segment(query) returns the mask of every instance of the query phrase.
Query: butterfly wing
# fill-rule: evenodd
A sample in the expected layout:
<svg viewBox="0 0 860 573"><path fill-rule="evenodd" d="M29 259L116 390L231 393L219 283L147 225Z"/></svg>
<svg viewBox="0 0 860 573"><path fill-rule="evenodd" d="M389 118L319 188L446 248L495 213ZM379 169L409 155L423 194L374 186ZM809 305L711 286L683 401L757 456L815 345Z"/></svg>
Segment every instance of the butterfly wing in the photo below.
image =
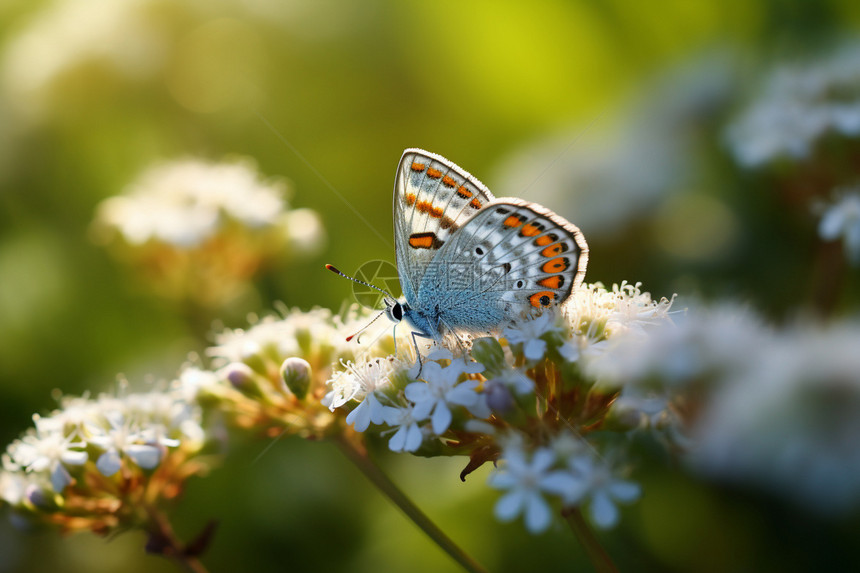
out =
<svg viewBox="0 0 860 573"><path fill-rule="evenodd" d="M440 249L454 236L464 223L494 199L492 193L479 181L460 167L440 156L418 149L407 149L402 156L397 171L394 196L395 247L398 271L404 296L409 303L415 303L418 290L430 264Z"/></svg>
<svg viewBox="0 0 860 573"><path fill-rule="evenodd" d="M562 303L583 280L588 258L588 246L580 230L560 216L537 204L513 198L502 198L486 206L466 222L439 250L437 256L446 268L435 269L422 284L417 299L424 305L438 305L440 322L451 329L476 331L491 329L528 312Z"/></svg>

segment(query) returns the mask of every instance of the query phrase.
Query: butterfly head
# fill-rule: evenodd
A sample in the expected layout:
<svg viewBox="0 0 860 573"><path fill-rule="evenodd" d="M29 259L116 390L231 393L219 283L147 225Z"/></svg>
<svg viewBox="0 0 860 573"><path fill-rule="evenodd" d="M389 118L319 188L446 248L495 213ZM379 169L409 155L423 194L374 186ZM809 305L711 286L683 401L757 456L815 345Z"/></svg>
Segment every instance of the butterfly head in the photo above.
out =
<svg viewBox="0 0 860 573"><path fill-rule="evenodd" d="M385 307L384 311L389 320L395 323L399 323L403 320L407 306L405 302L402 303L395 299L387 296L383 299L384 301Z"/></svg>

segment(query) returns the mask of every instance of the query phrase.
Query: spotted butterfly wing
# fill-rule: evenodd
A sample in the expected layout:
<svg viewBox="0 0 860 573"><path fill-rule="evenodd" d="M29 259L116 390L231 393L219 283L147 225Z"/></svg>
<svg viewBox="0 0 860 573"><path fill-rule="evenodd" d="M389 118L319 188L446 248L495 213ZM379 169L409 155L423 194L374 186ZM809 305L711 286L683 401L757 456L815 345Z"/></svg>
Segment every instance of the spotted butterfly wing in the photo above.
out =
<svg viewBox="0 0 860 573"><path fill-rule="evenodd" d="M419 288L430 264L442 246L476 213L494 199L492 193L479 181L464 170L441 156L418 149L407 149L402 155L397 171L394 198L395 247L398 271L405 299L411 304L416 304Z"/></svg>
<svg viewBox="0 0 860 573"><path fill-rule="evenodd" d="M528 312L561 303L584 278L589 250L583 235L579 229L553 212L537 204L513 198L502 198L487 205L462 225L438 251L436 257L439 262L425 276L418 293L418 304L438 314L438 322L451 330L480 331L490 330Z"/></svg>

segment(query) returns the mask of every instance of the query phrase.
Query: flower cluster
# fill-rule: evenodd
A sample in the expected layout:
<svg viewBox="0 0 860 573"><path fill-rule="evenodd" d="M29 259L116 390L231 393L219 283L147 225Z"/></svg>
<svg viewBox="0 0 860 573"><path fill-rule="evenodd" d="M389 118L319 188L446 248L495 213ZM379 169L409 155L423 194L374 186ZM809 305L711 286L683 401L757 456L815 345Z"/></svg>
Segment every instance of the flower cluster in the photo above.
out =
<svg viewBox="0 0 860 573"><path fill-rule="evenodd" d="M726 304L693 309L673 324L654 327L647 337L618 337L588 368L592 375L622 386L621 399L629 395L634 406L643 397L666 397L664 415L682 419L686 432L686 458L690 467L712 478L763 488L823 513L844 512L860 506L860 458L853 444L860 433L860 362L860 323L848 321L827 326L802 323L780 330L770 329L746 308Z"/></svg>
<svg viewBox="0 0 860 573"><path fill-rule="evenodd" d="M179 387L175 385L158 391L100 396L96 399L69 397L63 399L60 408L45 416L34 415L34 427L9 446L2 458L3 469L0 473L0 498L11 506L17 518L53 523L69 531L88 529L103 534L134 526L149 528L150 513L180 493L187 478L206 469L199 459L205 440L200 408L187 401Z"/></svg>
<svg viewBox="0 0 860 573"><path fill-rule="evenodd" d="M613 412L618 390L601 388L581 367L582 358L600 355L613 338L623 333L641 335L650 326L667 321L671 300L654 301L636 285L624 284L607 289L598 283L581 287L572 296L563 313L547 312L518 321L503 330L501 339L475 338L464 356L456 356L444 348L428 353L415 377L410 375L409 362L375 356L342 363L344 367L332 374L325 402L331 409L348 411L346 421L358 432L372 432L387 438L389 450L427 456L462 455L470 458L460 477L464 477L488 461L502 462L490 479L490 487L506 491L495 509L501 520L509 520L523 514L527 528L536 533L545 530L552 522L551 502L569 509L586 507L595 524L609 528L618 522L617 502L631 502L639 496L639 487L624 476L629 469L622 461L627 432L636 426L619 425ZM591 436L599 429L604 436L598 441Z"/></svg>
<svg viewBox="0 0 860 573"><path fill-rule="evenodd" d="M289 209L285 198L286 188L283 182L262 180L251 161L214 162L186 159L157 165L147 170L120 195L109 198L100 204L93 227L97 239L113 247L117 257L128 261L148 279L156 291L167 298L193 301L204 306L217 306L232 299L248 287L248 282L261 267L275 258L290 254L306 255L318 252L324 241L323 231L317 215L309 209Z"/></svg>
<svg viewBox="0 0 860 573"><path fill-rule="evenodd" d="M760 93L727 128L726 137L731 150L740 164L750 167L757 167L781 158L803 159L809 156L820 139L830 133L853 139L860 135L860 46L856 42L845 45L825 58L804 64L780 66L766 76Z"/></svg>
<svg viewBox="0 0 860 573"><path fill-rule="evenodd" d="M308 311L281 309L281 315L254 319L249 329L226 329L215 336L216 343L205 351L211 362L211 371L195 367L186 371L185 376L198 381L196 399L227 414L233 424L271 436L287 434L318 438L338 433L344 429L343 419L333 415L329 408L334 404L340 405L357 396L363 397L383 380L390 364L401 363L391 358L382 358L393 351L395 342L388 329L372 346L359 345L346 339L368 321L365 310L353 307L340 314L318 308ZM331 387L326 384L333 375L333 364L345 364L351 375L335 374L342 382ZM363 347L367 349L356 367L356 351ZM397 346L407 347L404 339Z"/></svg>

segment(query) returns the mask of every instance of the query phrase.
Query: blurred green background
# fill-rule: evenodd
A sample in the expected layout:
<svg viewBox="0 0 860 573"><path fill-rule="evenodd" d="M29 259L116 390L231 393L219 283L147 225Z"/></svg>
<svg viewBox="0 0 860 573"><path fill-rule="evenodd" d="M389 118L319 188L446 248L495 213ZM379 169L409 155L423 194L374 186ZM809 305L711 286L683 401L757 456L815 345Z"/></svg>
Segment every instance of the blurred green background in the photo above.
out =
<svg viewBox="0 0 860 573"><path fill-rule="evenodd" d="M678 293L746 299L778 319L815 300L807 270L814 261L815 221L768 191L786 169L746 174L730 159L721 131L770 61L810 55L860 30L860 5L855 1L596 1L474 2L233 0L5 0L0 9L0 443L8 443L31 424L31 415L54 407L53 389L72 394L110 390L121 372L136 386L175 374L188 353L206 345L175 307L145 292L131 273L92 242L89 229L98 202L120 191L155 161L193 156L211 159L250 156L264 176L281 176L291 181L291 205L318 211L328 233L327 249L316 259L275 263L258 276L255 295L212 315L225 325L241 327L248 313L267 313L276 301L304 308L318 305L339 309L351 286L322 269L328 261L349 272L373 259L393 260L391 201L395 165L405 147L419 147L444 155L477 176L498 196L516 196L544 203L582 228L592 248L587 281L639 281L657 297ZM214 571L455 571L457 567L405 520L329 445L282 440L257 460L266 443L236 439L222 465L205 478L194 479L177 511L177 528L188 538L212 517L221 524L205 562ZM620 528L599 535L623 571L849 570L860 565L848 550L857 522L818 522L794 509L703 486L645 461L643 501L626 510ZM560 527L541 537L531 537L519 523L501 525L491 516L495 494L485 487L486 467L460 484L462 461L383 456L385 469L449 534L492 571L589 570L582 550L570 533ZM107 540L86 534L63 538L55 531L19 532L0 522L0 571L170 571L170 563L143 553L143 535L134 532ZM564 174L597 166L596 186L612 174L620 181L605 192L564 186ZM856 293L856 270L847 280Z"/></svg>

